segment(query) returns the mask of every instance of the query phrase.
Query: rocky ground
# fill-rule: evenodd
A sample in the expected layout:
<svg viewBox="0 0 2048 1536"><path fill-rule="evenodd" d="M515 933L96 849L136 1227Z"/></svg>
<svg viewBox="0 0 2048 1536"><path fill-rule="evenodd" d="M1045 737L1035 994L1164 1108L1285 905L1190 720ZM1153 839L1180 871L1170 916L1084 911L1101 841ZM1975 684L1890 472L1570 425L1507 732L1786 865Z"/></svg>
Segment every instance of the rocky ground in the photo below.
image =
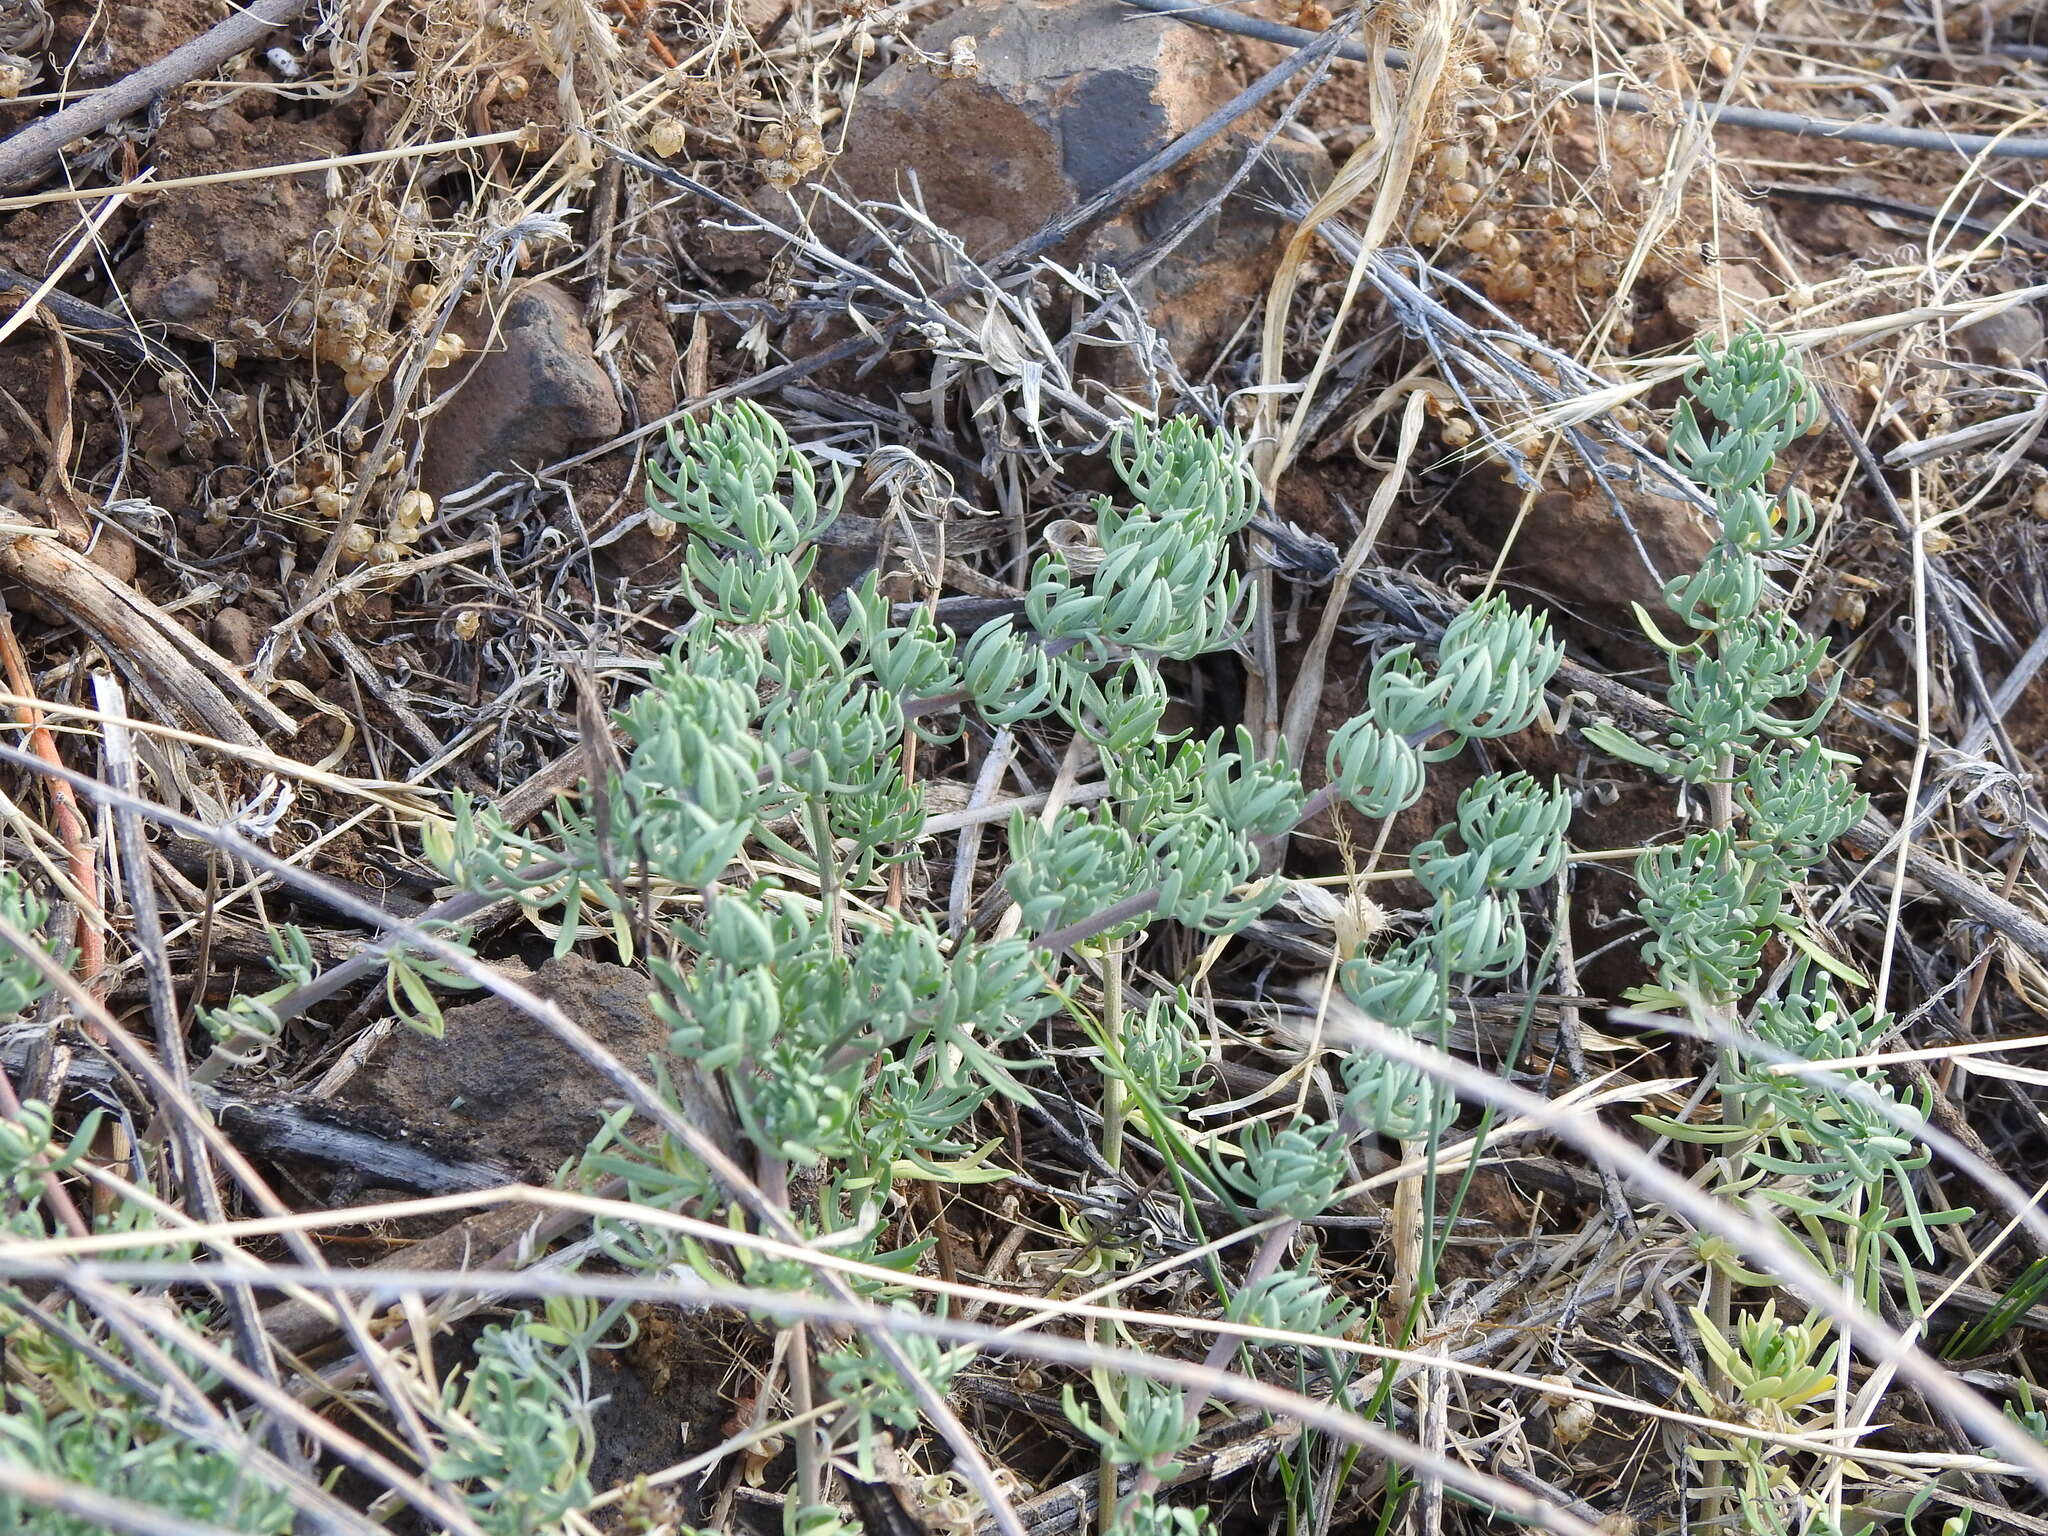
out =
<svg viewBox="0 0 2048 1536"><path fill-rule="evenodd" d="M1880 459L1906 528L1837 432L1802 442L1795 473L1827 510L1821 552L1789 578L1792 612L1835 646L1847 707L1834 745L1862 757L1861 785L1895 822L1914 784L1944 789L1904 888L1897 1010L1938 999L1915 1041L2036 1033L2044 997L2035 769L2048 749L2048 451L2043 451L2041 162L1843 142L1686 120L1681 97L1921 128L2038 135L2047 15L2008 0L1961 8L1718 5L1447 6L1450 59L1423 100L1404 74L1330 55L1242 103L1301 43L1190 26L1116 1L414 0L315 3L243 51L181 77L48 158L0 153L1 655L19 716L68 765L98 773L92 674L111 665L139 722L147 793L205 820L262 827L276 852L399 916L437 899L417 830L460 790L532 820L578 772L593 718L628 694L689 613L673 541L643 515L646 465L673 421L715 399L757 398L853 487L817 575L828 596L878 565L902 597L1014 604L1035 553L1102 488L1092 451L1130 411L1189 411L1258 436L1271 520L1246 551L1273 571L1266 649L1184 678L1188 725L1279 724L1339 559L1372 507L1414 389L1426 399L1416 469L1389 507L1303 730L1306 762L1358 707L1368 658L1495 581L1552 614L1594 712L1658 664L1631 616L1709 545L1699 513L1643 484L1605 496L1559 417L1590 398L1588 431L1656 446L1691 339L1753 322L1794 340ZM398 1027L383 989L353 986L296 1021L274 1053L215 1087L275 1123L251 1153L307 1208L548 1178L578 1153L613 1101L516 1012L452 997L439 1042ZM742 1324L650 1310L636 1345L611 1358L599 1488L621 1487L723 1444L771 1401L767 1337ZM197 1004L266 984L271 929L299 923L323 966L359 951L363 928L185 840L152 852L180 996ZM157 64L222 24L213 0L128 4L0 3L0 134ZM635 1058L661 1039L640 978L597 945L564 958L517 911L494 915L478 946ZM1541 378L1523 397L1461 394L1457 350L1354 256L1410 249L1523 335ZM1081 1522L1084 1458L1048 1384L1004 1377L959 1389L1050 1532ZM1602 1197L1592 1176L1540 1148L1480 1174L1455 1262L1480 1275L1512 1239L1577 1232ZM1669 1513L1672 1455L1637 1424L1563 1446L1546 1427L1533 1478L1628 1528ZM1671 828L1671 788L1541 729L1507 746L1517 764L1580 789L1577 848L1627 850ZM1059 1242L1060 1179L976 1191L946 1212L967 1267L1026 1284ZM338 1262L513 1262L502 1214L376 1223L333 1242ZM2044 1146L2035 1082L1941 1072L1942 1107L2028 1183ZM1544 1337L1617 1389L1681 1406L1668 1360L1639 1346L1629 1308L1601 1304ZM772 1522L787 1463L743 1452L683 1479L646 1518ZM1632 900L1619 867L1588 872L1577 905L1589 1009L1642 980L1639 958L1604 941ZM4 811L7 862L46 870L104 838L11 771ZM1278 924L1218 973L1237 1000L1307 967L1300 934ZM1207 1498L1251 1529L1274 1507L1268 1463L1215 1461ZM124 907L101 884L109 963L93 982L118 1011L143 1005ZM1337 873L1368 829L1327 821L1296 844L1297 874ZM1698 1065L1594 1033L1595 1067L1662 1080ZM1431 832L1461 787L1456 764L1391 834L1402 849ZM25 1096L61 1094L67 1066L25 1045L6 1058ZM1564 101L1559 83L1598 76L1651 98L1647 113ZM1376 10L1356 36L1413 46L1436 6ZM1230 12L1321 33L1331 9L1266 0ZM1331 1263L1369 1277L1387 1256L1358 1234L1331 1240ZM933 766L930 808L965 804L966 757ZM1852 954L1884 926L1884 885L1845 924ZM2028 1375L2034 1334L1985 1371ZM2023 1266L1994 1243L1985 1287ZM1964 1002L1949 984L1989 948Z"/></svg>

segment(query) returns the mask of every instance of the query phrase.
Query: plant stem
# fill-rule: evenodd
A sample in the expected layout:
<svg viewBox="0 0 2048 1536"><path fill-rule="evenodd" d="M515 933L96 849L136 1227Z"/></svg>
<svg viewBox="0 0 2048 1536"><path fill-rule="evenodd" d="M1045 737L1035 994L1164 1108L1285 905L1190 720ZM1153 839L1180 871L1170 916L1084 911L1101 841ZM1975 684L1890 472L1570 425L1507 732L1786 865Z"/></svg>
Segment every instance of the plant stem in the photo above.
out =
<svg viewBox="0 0 2048 1536"><path fill-rule="evenodd" d="M1119 1072L1112 1070L1104 1073L1103 1124L1103 1156L1113 1170L1120 1170L1127 1117L1126 1083ZM1124 1000L1123 949L1120 944L1111 944L1104 951L1104 996L1103 1025L1107 1038L1121 1042Z"/></svg>
<svg viewBox="0 0 2048 1536"><path fill-rule="evenodd" d="M797 1496L801 1509L823 1504L824 1482L824 1461L820 1444L821 1428L807 1420L796 1433L795 1448ZM786 1360L793 1416L805 1421L815 1406L812 1378L812 1355L807 1322L799 1321L791 1325ZM783 1159L764 1155L761 1162L760 1189L785 1216L789 1212L788 1165Z"/></svg>

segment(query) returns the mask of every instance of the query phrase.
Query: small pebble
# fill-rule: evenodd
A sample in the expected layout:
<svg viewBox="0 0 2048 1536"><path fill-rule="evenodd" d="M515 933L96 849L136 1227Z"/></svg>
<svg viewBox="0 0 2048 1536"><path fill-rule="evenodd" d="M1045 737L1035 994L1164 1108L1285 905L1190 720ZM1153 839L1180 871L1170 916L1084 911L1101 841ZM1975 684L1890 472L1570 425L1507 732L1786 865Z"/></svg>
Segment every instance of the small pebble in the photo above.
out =
<svg viewBox="0 0 2048 1536"><path fill-rule="evenodd" d="M211 128L195 123L187 126L184 133L185 141L190 148L201 151L213 149L217 142L217 135Z"/></svg>

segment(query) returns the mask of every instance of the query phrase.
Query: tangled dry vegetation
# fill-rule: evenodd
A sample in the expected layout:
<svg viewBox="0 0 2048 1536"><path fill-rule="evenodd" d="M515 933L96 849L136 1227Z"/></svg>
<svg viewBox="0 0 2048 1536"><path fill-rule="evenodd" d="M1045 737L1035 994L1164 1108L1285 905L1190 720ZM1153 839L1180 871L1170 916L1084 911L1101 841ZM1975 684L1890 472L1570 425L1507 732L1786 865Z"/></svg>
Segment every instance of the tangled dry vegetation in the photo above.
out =
<svg viewBox="0 0 2048 1536"><path fill-rule="evenodd" d="M1292 4L1183 7L1144 0L266 0L245 17L205 1L0 0L0 656L13 723L0 747L0 1511L17 1530L84 1531L1228 1532L2048 1531L2047 1283L2048 1009L2048 496L2046 16L2021 0Z"/></svg>

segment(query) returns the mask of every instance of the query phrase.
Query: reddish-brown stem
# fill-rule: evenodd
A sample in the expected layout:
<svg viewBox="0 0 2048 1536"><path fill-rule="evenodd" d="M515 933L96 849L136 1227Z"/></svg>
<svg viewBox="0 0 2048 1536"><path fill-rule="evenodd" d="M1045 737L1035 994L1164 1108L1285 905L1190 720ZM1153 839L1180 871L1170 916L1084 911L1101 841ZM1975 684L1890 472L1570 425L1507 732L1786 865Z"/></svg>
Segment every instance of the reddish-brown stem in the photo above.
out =
<svg viewBox="0 0 2048 1536"><path fill-rule="evenodd" d="M59 774L46 780L58 837L65 850L71 878L81 902L76 939L76 973L96 993L105 962L104 915L88 827L73 788ZM23 700L35 697L33 682L10 620L0 609L0 660L11 690ZM45 763L62 771L64 766L52 734L43 723L40 712L25 703L15 706L15 718L27 729L30 749Z"/></svg>

